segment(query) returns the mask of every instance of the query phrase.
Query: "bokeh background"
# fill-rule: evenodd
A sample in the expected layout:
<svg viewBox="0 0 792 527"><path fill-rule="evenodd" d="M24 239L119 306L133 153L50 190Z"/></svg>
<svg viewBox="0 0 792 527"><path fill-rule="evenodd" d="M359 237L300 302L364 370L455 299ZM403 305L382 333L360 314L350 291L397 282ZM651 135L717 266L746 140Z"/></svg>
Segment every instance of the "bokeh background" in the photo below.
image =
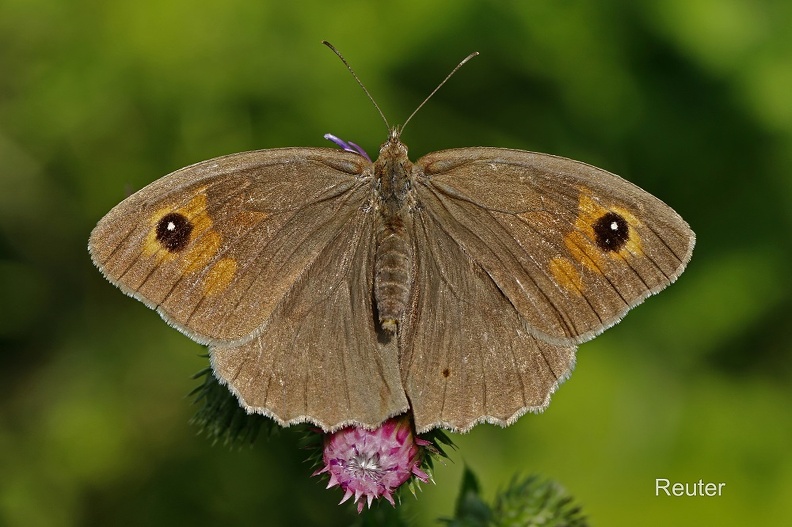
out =
<svg viewBox="0 0 792 527"><path fill-rule="evenodd" d="M527 415L507 429L484 425L454 439L459 448L419 496L404 501L407 517L418 526L451 515L464 464L476 471L489 498L516 474L540 473L562 483L597 526L778 525L792 517L792 372L790 263L792 259L792 3L784 1L715 0L471 2L184 1L1 0L0 11L0 383L0 524L14 526L141 525L347 525L355 518L352 505L336 506L342 492L324 490L291 431L238 450L211 444L187 423L195 408L185 396L196 384L191 375L206 366L202 348L170 328L153 312L111 287L91 265L85 246L93 224L128 193L179 167L226 153L280 146L328 146L321 136L328 131L375 151L386 136L385 126L342 65L319 41L326 38L343 51L393 123L401 122L458 61L474 49L482 53L455 76L412 121L403 136L414 157L447 147L490 145L548 152L590 162L630 179L675 207L699 237L690 267L675 285L632 312L621 324L579 349L577 369L542 415ZM653 495L655 478L727 483L722 497L670 498Z"/></svg>

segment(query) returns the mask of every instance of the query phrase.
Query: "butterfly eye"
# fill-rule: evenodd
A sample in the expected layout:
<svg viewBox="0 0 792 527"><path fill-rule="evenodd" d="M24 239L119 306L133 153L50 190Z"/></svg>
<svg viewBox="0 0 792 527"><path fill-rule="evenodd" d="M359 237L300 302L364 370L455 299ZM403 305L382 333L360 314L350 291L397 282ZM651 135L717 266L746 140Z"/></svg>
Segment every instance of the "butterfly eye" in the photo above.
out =
<svg viewBox="0 0 792 527"><path fill-rule="evenodd" d="M178 252L184 249L188 245L193 228L193 224L183 215L179 213L168 213L159 220L156 226L156 240L166 249L171 252Z"/></svg>
<svg viewBox="0 0 792 527"><path fill-rule="evenodd" d="M620 215L611 211L605 214L595 221L592 227L596 237L596 243L602 250L615 252L620 250L626 244L629 239L629 226L626 220Z"/></svg>

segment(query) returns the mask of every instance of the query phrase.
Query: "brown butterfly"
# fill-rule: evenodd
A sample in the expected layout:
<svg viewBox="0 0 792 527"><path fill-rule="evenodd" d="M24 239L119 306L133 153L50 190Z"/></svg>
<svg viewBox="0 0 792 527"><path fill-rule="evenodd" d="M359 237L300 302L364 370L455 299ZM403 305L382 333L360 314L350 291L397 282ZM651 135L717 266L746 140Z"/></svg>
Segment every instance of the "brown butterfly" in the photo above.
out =
<svg viewBox="0 0 792 527"><path fill-rule="evenodd" d="M170 324L209 349L215 376L229 387L247 411L267 415L284 425L309 421L329 432L350 424L374 428L387 418L411 409L418 433L437 427L464 432L482 421L508 426L524 413L545 408L553 391L572 371L576 346L618 322L628 310L676 280L689 261L696 237L684 220L665 203L622 178L584 163L546 154L498 148L460 148L431 153L411 163L397 127L393 128L374 163L359 153L329 148L284 148L238 153L194 164L155 181L112 209L91 233L89 248L93 261L113 284L157 311Z"/></svg>

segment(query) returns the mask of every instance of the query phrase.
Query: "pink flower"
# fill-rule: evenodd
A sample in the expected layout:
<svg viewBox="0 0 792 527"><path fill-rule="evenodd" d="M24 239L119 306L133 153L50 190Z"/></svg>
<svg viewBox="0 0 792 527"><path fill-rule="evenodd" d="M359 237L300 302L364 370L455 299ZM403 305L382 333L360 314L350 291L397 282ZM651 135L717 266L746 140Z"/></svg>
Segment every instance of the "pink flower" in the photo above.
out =
<svg viewBox="0 0 792 527"><path fill-rule="evenodd" d="M361 428L349 427L325 436L323 451L323 466L312 475L329 473L330 478L328 488L338 485L346 492L340 503L344 503L354 495L358 511L362 511L365 501L370 508L373 499L383 497L395 506L392 493L413 476L425 483L430 478L420 467L423 457L423 448L431 444L414 436L408 414L388 420L375 430L368 430Z"/></svg>

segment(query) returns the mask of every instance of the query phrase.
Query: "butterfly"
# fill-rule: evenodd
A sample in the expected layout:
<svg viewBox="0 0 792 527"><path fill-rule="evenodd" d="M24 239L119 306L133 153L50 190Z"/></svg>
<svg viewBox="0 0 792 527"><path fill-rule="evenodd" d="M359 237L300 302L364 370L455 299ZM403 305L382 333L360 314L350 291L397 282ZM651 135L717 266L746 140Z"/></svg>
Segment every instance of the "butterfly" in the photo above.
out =
<svg viewBox="0 0 792 527"><path fill-rule="evenodd" d="M675 281L690 259L696 237L686 222L665 203L633 184L605 170L562 157L519 150L483 147L442 150L410 161L398 127L394 127L373 162L355 145L330 137L344 148L277 148L233 154L197 163L160 178L121 202L99 221L88 242L92 260L109 281L158 312L171 325L208 348L215 376L233 392L247 412L267 415L283 426L309 421L329 432L350 425L373 428L392 416L411 410L417 433L440 427L463 432L484 421L506 426L528 411L540 411L574 366L576 347L619 321L628 310Z"/></svg>

